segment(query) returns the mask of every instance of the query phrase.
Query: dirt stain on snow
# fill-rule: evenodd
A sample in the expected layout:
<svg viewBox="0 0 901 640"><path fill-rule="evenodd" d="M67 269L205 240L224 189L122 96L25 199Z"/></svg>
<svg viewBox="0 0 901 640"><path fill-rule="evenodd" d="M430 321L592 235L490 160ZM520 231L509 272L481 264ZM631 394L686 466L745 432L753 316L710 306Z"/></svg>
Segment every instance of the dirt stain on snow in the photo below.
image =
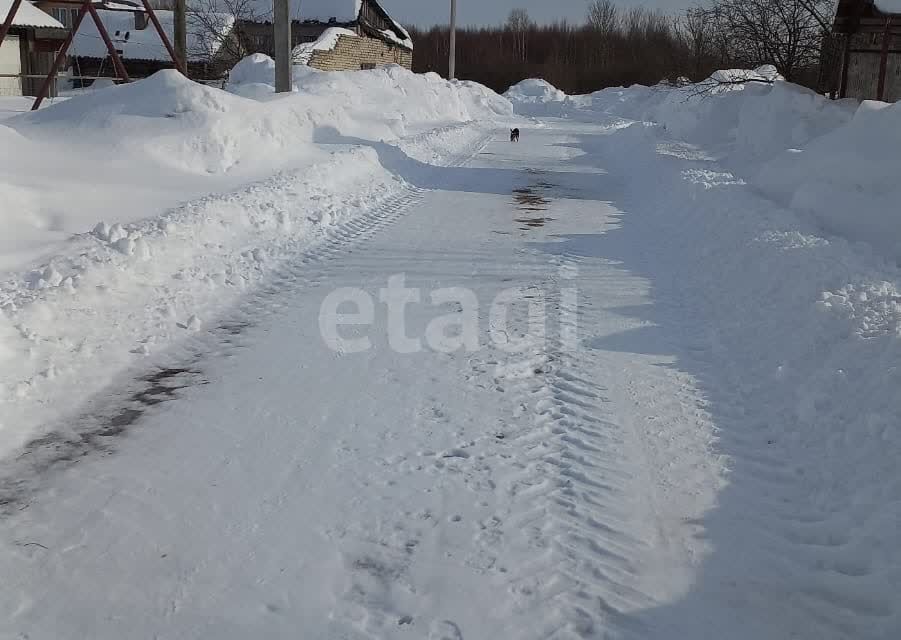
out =
<svg viewBox="0 0 901 640"><path fill-rule="evenodd" d="M537 192L539 188L535 186L513 189L514 202L518 209L531 210L546 210L548 205L550 204L550 200L544 197Z"/></svg>
<svg viewBox="0 0 901 640"><path fill-rule="evenodd" d="M547 223L552 222L554 218L538 215L548 209L552 201L548 192L557 186L543 178L544 172L536 170L528 170L529 175L533 178L529 185L512 189L513 203L517 210L528 214L514 219L520 225L520 230L527 231L544 227Z"/></svg>
<svg viewBox="0 0 901 640"><path fill-rule="evenodd" d="M113 454L113 439L122 435L140 419L151 407L176 399L182 389L208 384L198 368L185 366L158 369L135 380L136 384L123 400L109 405L107 409L97 413L89 412L76 419L75 424L58 429L29 442L0 479L0 516L27 508L27 498L36 481L49 470L73 464L94 453Z"/></svg>

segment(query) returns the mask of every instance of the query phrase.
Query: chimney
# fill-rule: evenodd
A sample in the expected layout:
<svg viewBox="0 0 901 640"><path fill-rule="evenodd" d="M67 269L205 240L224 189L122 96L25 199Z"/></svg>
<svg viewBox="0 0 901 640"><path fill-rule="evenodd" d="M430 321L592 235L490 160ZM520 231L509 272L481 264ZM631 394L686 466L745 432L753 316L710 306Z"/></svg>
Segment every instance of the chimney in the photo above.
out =
<svg viewBox="0 0 901 640"><path fill-rule="evenodd" d="M135 30L143 30L147 28L148 24L148 17L147 13L142 10L138 11L135 11L134 14Z"/></svg>

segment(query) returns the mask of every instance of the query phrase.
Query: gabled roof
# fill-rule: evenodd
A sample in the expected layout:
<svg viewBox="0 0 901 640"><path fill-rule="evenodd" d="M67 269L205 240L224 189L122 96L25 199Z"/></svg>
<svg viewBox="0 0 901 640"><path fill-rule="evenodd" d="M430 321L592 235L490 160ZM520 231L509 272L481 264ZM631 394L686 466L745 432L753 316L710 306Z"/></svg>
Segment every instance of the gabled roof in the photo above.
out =
<svg viewBox="0 0 901 640"><path fill-rule="evenodd" d="M48 14L32 5L28 0L23 0L20 5L14 18L12 25L19 27L51 28L60 29L65 29L65 26ZM12 0L0 0L0 25L4 22L12 5Z"/></svg>
<svg viewBox="0 0 901 640"><path fill-rule="evenodd" d="M171 61L169 54L152 24L141 30L135 29L135 14L131 12L97 10L99 15L115 46L124 59L139 60ZM206 61L217 53L232 30L235 22L233 15L225 13L216 13L203 16L205 22L216 25L213 32L207 24L201 25L197 17L189 13L187 17L187 51L189 61ZM86 18L82 23L71 44L69 51L72 56L90 58L105 58L108 54L106 47L93 21ZM174 37L174 12L165 10L155 10L156 16L171 42Z"/></svg>

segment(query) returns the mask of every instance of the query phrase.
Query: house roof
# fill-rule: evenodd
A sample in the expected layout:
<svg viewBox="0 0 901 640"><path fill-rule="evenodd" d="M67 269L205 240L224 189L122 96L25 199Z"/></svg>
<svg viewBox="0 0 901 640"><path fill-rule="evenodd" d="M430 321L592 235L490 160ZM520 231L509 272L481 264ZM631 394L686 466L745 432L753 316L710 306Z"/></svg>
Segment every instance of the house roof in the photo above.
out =
<svg viewBox="0 0 901 640"><path fill-rule="evenodd" d="M901 14L901 0L875 0L876 7L882 12L890 14Z"/></svg>
<svg viewBox="0 0 901 640"><path fill-rule="evenodd" d="M48 14L32 5L28 0L23 0L20 5L14 18L12 25L20 27L50 28L61 29L65 29L65 26ZM0 25L4 22L12 5L12 0L0 0Z"/></svg>
<svg viewBox="0 0 901 640"><path fill-rule="evenodd" d="M131 12L98 10L98 13L116 48L125 59L139 60L172 61L153 24L139 30L135 28L135 14ZM217 53L232 30L235 20L232 15L225 13L204 14L202 24L200 18L189 13L187 19L187 41L188 57L190 61L205 61ZM109 54L93 20L84 20L74 38L69 50L70 54L79 57L104 58ZM174 15L172 11L155 10L156 16L171 42L174 36Z"/></svg>

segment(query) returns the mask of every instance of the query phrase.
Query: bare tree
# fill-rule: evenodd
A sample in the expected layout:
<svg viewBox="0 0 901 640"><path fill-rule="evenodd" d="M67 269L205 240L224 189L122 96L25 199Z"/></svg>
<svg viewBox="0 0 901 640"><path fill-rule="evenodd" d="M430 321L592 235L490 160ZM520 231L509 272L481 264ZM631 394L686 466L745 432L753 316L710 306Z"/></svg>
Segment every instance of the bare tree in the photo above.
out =
<svg viewBox="0 0 901 640"><path fill-rule="evenodd" d="M824 33L831 33L833 28L833 21L836 11L837 0L799 0L802 6L813 18L819 25Z"/></svg>
<svg viewBox="0 0 901 640"><path fill-rule="evenodd" d="M708 75L719 65L717 41L717 36L714 23L707 11L699 8L689 8L677 23L677 31L688 56L688 68L691 76L698 80Z"/></svg>
<svg viewBox="0 0 901 640"><path fill-rule="evenodd" d="M751 67L769 63L774 64L787 79L794 80L801 72L816 66L819 59L824 33L824 9L832 0L715 0L705 10L705 19L711 23L724 48L724 55L738 65Z"/></svg>
<svg viewBox="0 0 901 640"><path fill-rule="evenodd" d="M226 64L233 64L246 54L246 48L239 35L240 24L244 21L256 21L259 17L259 4L253 0L189 0L188 7L189 57L212 62L214 58L222 61Z"/></svg>
<svg viewBox="0 0 901 640"><path fill-rule="evenodd" d="M609 38L617 30L619 22L619 10L612 0L594 0L589 4L588 11L588 25L597 32L600 37L605 38Z"/></svg>
<svg viewBox="0 0 901 640"><path fill-rule="evenodd" d="M517 8L510 11L506 24L507 28L513 35L514 46L519 59L524 61L527 57L527 33L533 24L526 9Z"/></svg>

